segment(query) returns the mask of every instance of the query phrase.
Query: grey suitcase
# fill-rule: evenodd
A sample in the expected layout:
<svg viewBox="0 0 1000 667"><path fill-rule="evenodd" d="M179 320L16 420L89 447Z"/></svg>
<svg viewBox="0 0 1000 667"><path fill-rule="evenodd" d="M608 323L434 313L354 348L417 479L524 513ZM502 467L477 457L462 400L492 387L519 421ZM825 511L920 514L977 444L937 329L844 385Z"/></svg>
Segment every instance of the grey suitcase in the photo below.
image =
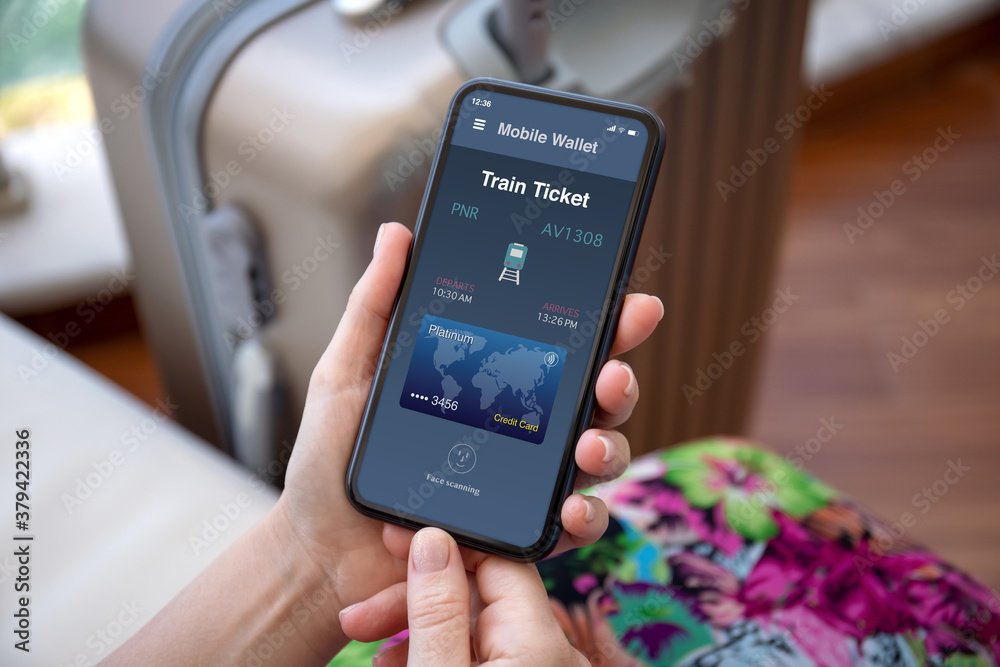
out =
<svg viewBox="0 0 1000 667"><path fill-rule="evenodd" d="M498 14L499 0L421 0L360 3L292 0L90 0L86 28L86 58L99 118L111 117L111 104L126 91L141 90L142 104L106 132L105 141L137 272L136 295L143 325L182 423L254 468L267 465L294 436L311 370L336 326L351 288L367 262L377 225L387 219L413 224L450 95L471 76L542 79L543 85L641 104L657 110L667 125L667 152L630 287L662 296L668 312L654 339L629 356L643 387L643 401L627 428L635 454L704 433L742 431L761 344L747 342L740 328L769 304L794 137L730 193L719 187L774 133L774 123L799 100L801 51L807 3L785 0L764 3L686 0L560 0L525 2L523 17L512 1ZM504 19L541 31L543 49L514 51L495 37ZM748 344L716 378L715 365L736 340Z"/></svg>

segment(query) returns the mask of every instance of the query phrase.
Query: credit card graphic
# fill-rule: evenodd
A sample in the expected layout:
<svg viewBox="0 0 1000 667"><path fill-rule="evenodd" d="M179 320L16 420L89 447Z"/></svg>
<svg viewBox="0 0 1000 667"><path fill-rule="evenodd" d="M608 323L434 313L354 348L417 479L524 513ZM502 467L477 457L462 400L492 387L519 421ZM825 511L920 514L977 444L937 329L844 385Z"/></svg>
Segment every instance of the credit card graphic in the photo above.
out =
<svg viewBox="0 0 1000 667"><path fill-rule="evenodd" d="M543 441L567 352L563 348L426 314L422 320L400 399L402 407L474 427L486 429L537 444Z"/></svg>

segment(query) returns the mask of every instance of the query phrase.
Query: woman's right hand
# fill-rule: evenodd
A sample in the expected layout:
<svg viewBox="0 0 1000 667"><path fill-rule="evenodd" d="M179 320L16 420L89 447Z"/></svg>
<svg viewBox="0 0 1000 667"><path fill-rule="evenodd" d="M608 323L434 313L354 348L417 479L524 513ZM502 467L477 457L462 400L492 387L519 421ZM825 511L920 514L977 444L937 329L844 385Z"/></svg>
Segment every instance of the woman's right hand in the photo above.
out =
<svg viewBox="0 0 1000 667"><path fill-rule="evenodd" d="M484 558L474 574L467 572L456 542L445 532L436 528L424 528L412 539L408 560L407 581L393 586L341 613L341 624L345 633L356 640L368 642L386 638L409 628L409 639L381 654L375 663L380 667L408 665L412 667L467 667L471 664L489 665L498 662L521 665L590 665L584 656L571 646L555 618L537 569L532 565L514 563L495 556Z"/></svg>

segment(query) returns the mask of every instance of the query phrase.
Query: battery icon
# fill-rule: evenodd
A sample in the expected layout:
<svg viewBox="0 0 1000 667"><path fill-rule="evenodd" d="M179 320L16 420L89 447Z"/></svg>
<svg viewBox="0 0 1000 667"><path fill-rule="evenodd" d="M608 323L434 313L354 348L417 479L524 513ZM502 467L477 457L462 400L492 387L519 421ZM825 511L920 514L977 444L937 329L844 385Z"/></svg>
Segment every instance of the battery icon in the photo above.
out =
<svg viewBox="0 0 1000 667"><path fill-rule="evenodd" d="M637 130L633 130L632 129L628 130L628 135L631 136L637 136L638 133Z"/></svg>

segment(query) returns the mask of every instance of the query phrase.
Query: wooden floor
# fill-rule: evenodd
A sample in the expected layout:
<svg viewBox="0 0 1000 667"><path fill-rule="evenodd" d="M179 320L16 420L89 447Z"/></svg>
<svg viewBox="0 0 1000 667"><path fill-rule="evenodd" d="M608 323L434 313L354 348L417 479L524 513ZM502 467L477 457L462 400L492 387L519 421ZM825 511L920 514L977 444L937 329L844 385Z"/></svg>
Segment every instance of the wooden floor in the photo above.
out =
<svg viewBox="0 0 1000 667"><path fill-rule="evenodd" d="M808 467L892 522L908 511L918 519L909 534L1000 590L1000 274L1000 265L984 268L983 257L1000 260L1000 38L977 48L948 65L897 71L882 93L851 101L807 126L794 180L789 223L777 282L802 298L776 323L767 344L750 433L783 453L807 446L827 418L842 426L828 443L810 442ZM875 191L888 191L897 178L906 189L865 229L845 231L844 224L857 225L859 207L879 209ZM959 136L925 171L909 160L934 147L937 137L950 132ZM922 334L918 322L932 320L940 308L943 321L932 336ZM951 463L969 468L953 484L943 481ZM902 357L903 336L921 346L906 350L913 358ZM905 359L893 368L890 351ZM967 295L952 291L966 284Z"/></svg>
<svg viewBox="0 0 1000 667"><path fill-rule="evenodd" d="M1000 589L1000 332L1000 275L987 282L960 308L949 292L975 278L985 257L1000 256L1000 39L991 39L992 46L962 47L942 63L916 62L893 70L874 85L849 82L833 89L835 98L807 125L796 172L778 283L802 298L773 326L762 368L750 433L783 454L812 445L808 467L892 521L909 511L918 518L909 534ZM135 323L127 325L93 339L75 342L68 350L149 403L162 394L151 356ZM851 244L843 225L857 222L857 209L877 202L873 192L887 190L900 178L906 190ZM896 373L886 358L941 308L950 318ZM906 161L932 147L941 129L959 136L914 183ZM827 443L812 442L825 419L843 425ZM942 481L951 463L969 468L952 486ZM52 330L41 317L25 323L39 331ZM925 487L935 501L919 499Z"/></svg>

